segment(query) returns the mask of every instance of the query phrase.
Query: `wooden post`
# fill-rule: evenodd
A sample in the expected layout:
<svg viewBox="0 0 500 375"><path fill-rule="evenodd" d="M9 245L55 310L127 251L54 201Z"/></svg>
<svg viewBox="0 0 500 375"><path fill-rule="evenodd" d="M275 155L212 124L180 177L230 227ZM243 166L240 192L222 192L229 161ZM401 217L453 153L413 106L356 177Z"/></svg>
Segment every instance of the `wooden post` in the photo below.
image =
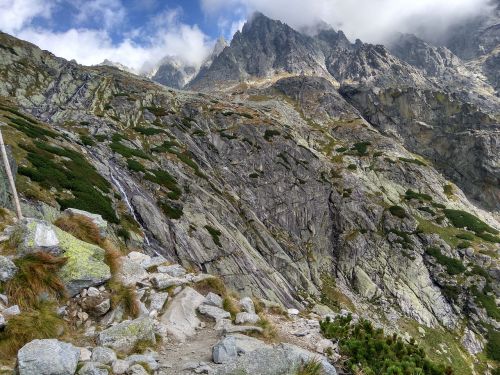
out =
<svg viewBox="0 0 500 375"><path fill-rule="evenodd" d="M13 195L14 203L17 213L18 219L21 220L23 218L20 204L15 184L7 154L1 130L1 126L6 124L0 121L0 147L2 155L4 165L9 182L11 190Z"/></svg>

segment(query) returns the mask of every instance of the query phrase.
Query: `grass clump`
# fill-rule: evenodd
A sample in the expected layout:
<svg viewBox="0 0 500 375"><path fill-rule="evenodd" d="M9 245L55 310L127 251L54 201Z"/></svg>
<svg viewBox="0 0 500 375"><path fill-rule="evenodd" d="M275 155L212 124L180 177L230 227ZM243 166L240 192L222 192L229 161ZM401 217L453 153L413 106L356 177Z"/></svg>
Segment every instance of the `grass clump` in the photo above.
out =
<svg viewBox="0 0 500 375"><path fill-rule="evenodd" d="M127 158L134 156L144 159L150 159L149 155L147 155L144 151L130 148L117 141L113 140L114 141L110 144L110 148L115 152Z"/></svg>
<svg viewBox="0 0 500 375"><path fill-rule="evenodd" d="M461 210L447 209L443 210L446 217L452 224L454 226L458 228L465 228L474 232L478 235L486 232L495 235L499 232L475 216L467 212Z"/></svg>
<svg viewBox="0 0 500 375"><path fill-rule="evenodd" d="M448 198L452 197L454 193L454 189L452 185L450 184L445 184L443 187L443 191Z"/></svg>
<svg viewBox="0 0 500 375"><path fill-rule="evenodd" d="M134 130L139 133L146 136L151 136L163 133L165 133L165 131L164 130L151 127L135 127Z"/></svg>
<svg viewBox="0 0 500 375"><path fill-rule="evenodd" d="M153 114L158 117L166 116L168 113L169 112L165 109L161 107L153 106L145 106L144 109L146 109Z"/></svg>
<svg viewBox="0 0 500 375"><path fill-rule="evenodd" d="M423 193L416 192L410 189L405 192L405 199L408 200L415 199L421 201L432 201L432 197L430 195Z"/></svg>
<svg viewBox="0 0 500 375"><path fill-rule="evenodd" d="M399 160L403 162L408 163L415 164L421 166L426 166L428 165L420 160L416 159L412 159L403 157L399 157Z"/></svg>
<svg viewBox="0 0 500 375"><path fill-rule="evenodd" d="M58 227L64 231L70 233L75 237L83 241L94 244L99 245L101 244L102 240L100 233L100 230L94 223L91 219L83 215L77 214L67 215L59 217L53 224Z"/></svg>
<svg viewBox="0 0 500 375"><path fill-rule="evenodd" d="M453 374L453 370L437 364L428 359L423 349L417 345L412 338L408 344L395 334L391 336L385 335L383 329L374 328L371 322L362 320L355 324L351 325L352 316L348 315L347 317L338 317L332 321L329 317L320 323L321 331L326 338L338 340L340 353L348 359L343 364L348 374L369 374L392 375L396 374L447 375Z"/></svg>
<svg viewBox="0 0 500 375"><path fill-rule="evenodd" d="M117 308L119 305L123 305L125 314L134 318L138 317L140 312L137 295L136 291L135 286L127 286L115 280L108 282L108 287L111 293L111 304L113 309Z"/></svg>
<svg viewBox="0 0 500 375"><path fill-rule="evenodd" d="M473 235L469 233L463 232L464 233L460 233L455 236L456 237L460 239L461 239L465 240L470 241L474 240L474 235Z"/></svg>
<svg viewBox="0 0 500 375"><path fill-rule="evenodd" d="M472 291L475 297L476 302L480 304L486 311L488 316L496 320L500 320L500 310L497 306L494 297L487 294L483 289L482 293L475 288Z"/></svg>
<svg viewBox="0 0 500 375"><path fill-rule="evenodd" d="M220 241L220 236L222 233L218 230L208 225L205 225L205 229L208 231L212 238L214 243L219 247L222 247L222 245Z"/></svg>
<svg viewBox="0 0 500 375"><path fill-rule="evenodd" d="M486 347L486 352L488 357L496 361L500 361L500 331L490 330L490 331L488 335L488 341Z"/></svg>
<svg viewBox="0 0 500 375"><path fill-rule="evenodd" d="M5 283L5 291L11 303L19 305L22 309L38 305L41 294L46 293L50 296L60 299L66 297L66 291L63 283L57 274L61 267L67 262L67 258L56 257L44 252L29 254L13 261L18 268L18 271L13 278Z"/></svg>
<svg viewBox="0 0 500 375"><path fill-rule="evenodd" d="M221 296L226 296L228 295L226 287L223 282L219 277L210 277L200 281L195 284L195 289L200 293L204 295L209 294L207 293L212 292Z"/></svg>
<svg viewBox="0 0 500 375"><path fill-rule="evenodd" d="M182 217L183 213L183 207L180 205L173 205L169 203L160 201L158 203L164 214L171 219L178 219Z"/></svg>
<svg viewBox="0 0 500 375"><path fill-rule="evenodd" d="M82 135L81 137L80 135L81 142L86 146L91 146L95 145L95 142L90 136L86 135Z"/></svg>
<svg viewBox="0 0 500 375"><path fill-rule="evenodd" d="M146 168L139 162L133 159L127 159L127 166L129 170L137 172L142 172L146 173Z"/></svg>
<svg viewBox="0 0 500 375"><path fill-rule="evenodd" d="M65 326L65 322L56 314L56 305L46 301L37 303L34 307L26 310L19 314L8 319L8 323L4 331L0 332L0 357L5 358L15 355L19 349L27 343L35 339L45 339L58 337L64 332Z"/></svg>
<svg viewBox="0 0 500 375"><path fill-rule="evenodd" d="M347 167L348 170L356 170L357 168L356 164L349 164Z"/></svg>
<svg viewBox="0 0 500 375"><path fill-rule="evenodd" d="M392 215L401 218L406 218L407 216L406 212L404 208L400 206L395 205L390 207L389 206L389 210Z"/></svg>
<svg viewBox="0 0 500 375"><path fill-rule="evenodd" d="M435 247L430 247L426 249L426 254L427 254L435 258L437 262L445 267L448 274L455 275L463 273L466 269L466 268L461 261L453 258L448 257L442 254L439 248Z"/></svg>
<svg viewBox="0 0 500 375"><path fill-rule="evenodd" d="M324 373L321 362L317 359L312 359L307 361L301 365L299 367L295 373L295 375L323 375Z"/></svg>
<svg viewBox="0 0 500 375"><path fill-rule="evenodd" d="M369 145L371 145L371 143L369 142L357 142L359 143L355 143L351 149L352 150L357 152L359 156L364 156L368 155L367 150Z"/></svg>
<svg viewBox="0 0 500 375"><path fill-rule="evenodd" d="M226 295L223 299L223 309L231 314L231 318L234 320L235 319L237 314L241 311L238 302L232 296Z"/></svg>

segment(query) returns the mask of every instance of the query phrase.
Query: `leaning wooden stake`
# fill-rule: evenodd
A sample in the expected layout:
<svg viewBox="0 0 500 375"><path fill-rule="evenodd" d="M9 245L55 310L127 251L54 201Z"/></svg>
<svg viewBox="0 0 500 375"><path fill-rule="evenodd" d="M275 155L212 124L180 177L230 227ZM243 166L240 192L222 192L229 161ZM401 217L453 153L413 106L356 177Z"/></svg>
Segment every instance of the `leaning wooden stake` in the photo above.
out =
<svg viewBox="0 0 500 375"><path fill-rule="evenodd" d="M10 165L7 154L1 130L1 126L6 124L0 122L0 147L2 155L4 165L9 182L10 186L13 196L15 206L17 213L18 219L20 220L23 218L20 204L13 176L11 170Z"/></svg>

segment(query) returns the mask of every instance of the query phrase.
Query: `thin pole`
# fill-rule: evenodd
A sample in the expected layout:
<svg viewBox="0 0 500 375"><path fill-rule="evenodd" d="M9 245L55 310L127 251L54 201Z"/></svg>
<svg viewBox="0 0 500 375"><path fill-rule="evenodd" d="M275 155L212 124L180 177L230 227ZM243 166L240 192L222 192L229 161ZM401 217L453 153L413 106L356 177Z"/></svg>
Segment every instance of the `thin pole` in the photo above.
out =
<svg viewBox="0 0 500 375"><path fill-rule="evenodd" d="M1 130L1 126L6 124L0 122L0 147L3 159L4 166L6 171L9 182L14 199L15 206L17 213L18 219L21 220L23 218L20 204L13 176L11 170L10 165L7 154Z"/></svg>

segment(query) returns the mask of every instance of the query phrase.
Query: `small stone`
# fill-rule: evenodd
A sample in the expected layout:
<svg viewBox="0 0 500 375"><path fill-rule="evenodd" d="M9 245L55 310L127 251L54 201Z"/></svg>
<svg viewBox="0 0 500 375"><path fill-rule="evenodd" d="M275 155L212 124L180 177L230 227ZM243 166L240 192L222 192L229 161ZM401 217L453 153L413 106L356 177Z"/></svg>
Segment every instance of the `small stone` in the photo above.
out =
<svg viewBox="0 0 500 375"><path fill-rule="evenodd" d="M217 321L218 320L222 319L229 318L231 317L230 313L218 307L202 304L203 305L199 306L198 310L201 314L206 315L212 318Z"/></svg>
<svg viewBox="0 0 500 375"><path fill-rule="evenodd" d="M299 310L298 310L294 308L289 308L291 309L287 309L287 311L288 315L295 316L299 314L300 313Z"/></svg>
<svg viewBox="0 0 500 375"><path fill-rule="evenodd" d="M18 305L13 305L3 310L2 313L3 314L5 318L7 318L11 316L19 315L21 313L20 309Z"/></svg>
<svg viewBox="0 0 500 375"><path fill-rule="evenodd" d="M260 319L260 318L257 314L253 313L243 312L241 312L236 315L235 323L237 324L241 324L248 323L253 324L257 323Z"/></svg>
<svg viewBox="0 0 500 375"><path fill-rule="evenodd" d="M109 373L108 368L104 365L102 363L94 362L86 362L81 368L78 372L78 375L108 375Z"/></svg>
<svg viewBox="0 0 500 375"><path fill-rule="evenodd" d="M223 298L218 295L212 292L210 292L206 295L205 299L204 304L213 306L221 308L223 307Z"/></svg>
<svg viewBox="0 0 500 375"><path fill-rule="evenodd" d="M139 364L135 364L128 369L126 373L128 375L148 375L148 373L144 368L144 367Z"/></svg>
<svg viewBox="0 0 500 375"><path fill-rule="evenodd" d="M205 364L206 365L202 365L195 369L194 370L195 373L198 374L208 374L210 373L212 369L209 365Z"/></svg>
<svg viewBox="0 0 500 375"><path fill-rule="evenodd" d="M255 314L255 308L253 300L249 297L243 297L239 302L239 304L244 312Z"/></svg>
<svg viewBox="0 0 500 375"><path fill-rule="evenodd" d="M86 361L90 361L92 353L90 350L84 347L79 347L80 353L79 361L85 362Z"/></svg>
<svg viewBox="0 0 500 375"><path fill-rule="evenodd" d="M17 267L9 258L0 255L0 282L5 282L13 278L17 271Z"/></svg>
<svg viewBox="0 0 500 375"><path fill-rule="evenodd" d="M110 299L106 299L97 305L93 308L93 313L97 316L101 316L105 314L109 311L111 307L111 303Z"/></svg>
<svg viewBox="0 0 500 375"><path fill-rule="evenodd" d="M124 374L126 373L130 366L130 365L127 361L119 359L113 362L112 367L113 374L120 375Z"/></svg>
<svg viewBox="0 0 500 375"><path fill-rule="evenodd" d="M146 363L149 367L150 369L154 371L158 369L159 365L155 357L156 353L154 354L135 354L128 356L128 357L124 359L132 365Z"/></svg>
<svg viewBox="0 0 500 375"><path fill-rule="evenodd" d="M165 273L173 277L181 277L185 275L186 275L187 271L186 272L185 268L178 264L173 265L163 266L158 266L157 268L157 272L164 273Z"/></svg>
<svg viewBox="0 0 500 375"><path fill-rule="evenodd" d="M117 360L117 358L116 354L112 349L104 347L97 347L93 349L91 357L92 361L101 363L106 365L110 365L112 363Z"/></svg>
<svg viewBox="0 0 500 375"><path fill-rule="evenodd" d="M328 349L333 350L335 347L335 345L331 340L327 339L320 339L316 345L316 350L317 352L322 354L328 351Z"/></svg>
<svg viewBox="0 0 500 375"><path fill-rule="evenodd" d="M83 289L80 294L81 298L87 297L86 296L87 294L87 290L85 289Z"/></svg>
<svg viewBox="0 0 500 375"><path fill-rule="evenodd" d="M90 297L98 297L100 295L100 291L96 288L95 287L91 287L87 289L87 295Z"/></svg>
<svg viewBox="0 0 500 375"><path fill-rule="evenodd" d="M149 309L152 310L161 311L166 302L168 298L168 293L166 292L160 292L158 293L152 294L150 297L150 304Z"/></svg>
<svg viewBox="0 0 500 375"><path fill-rule="evenodd" d="M130 321L124 321L100 332L97 340L99 345L110 347L117 351L128 352L132 350L137 342L141 340L146 340L155 343L156 341L154 329L154 321L148 317L140 318Z"/></svg>

